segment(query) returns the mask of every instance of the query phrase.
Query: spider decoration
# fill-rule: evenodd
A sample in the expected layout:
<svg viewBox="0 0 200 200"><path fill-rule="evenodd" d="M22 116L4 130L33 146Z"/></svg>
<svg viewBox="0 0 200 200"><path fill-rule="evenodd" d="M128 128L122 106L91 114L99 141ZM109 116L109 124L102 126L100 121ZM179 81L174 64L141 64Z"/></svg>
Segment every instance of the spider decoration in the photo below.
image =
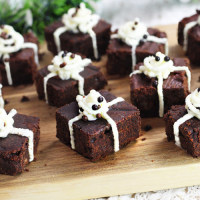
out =
<svg viewBox="0 0 200 200"><path fill-rule="evenodd" d="M73 131L73 123L81 119L84 121L93 121L102 118L106 119L111 126L113 132L114 142L114 150L115 152L119 151L119 138L117 126L115 122L107 113L109 111L109 107L119 102L124 101L124 99L120 97L117 98L109 102L107 102L105 98L98 92L94 90L91 90L89 94L86 96L77 95L76 99L78 103L79 108L79 112L80 114L72 119L68 122L70 134L70 140L72 149L75 149L75 145Z"/></svg>
<svg viewBox="0 0 200 200"><path fill-rule="evenodd" d="M10 65L9 63L10 55L8 54L13 53L18 51L21 49L28 48L32 48L34 51L35 57L35 61L37 65L39 65L38 58L38 48L36 44L28 42L24 43L24 39L22 35L14 30L12 26L6 25L1 25L0 28L0 57L2 57L2 60L5 66L6 73L9 86L10 85L14 84L13 83L10 70Z"/></svg>
<svg viewBox="0 0 200 200"><path fill-rule="evenodd" d="M152 78L155 77L158 79L156 86L157 86L157 90L159 99L159 116L162 117L163 117L164 111L164 106L163 87L163 79L167 79L171 72L178 71L185 71L188 79L188 89L190 92L191 73L187 66L175 66L173 65L173 61L167 56L166 56L160 52L158 52L154 55L156 56L150 56L145 58L144 61L144 65L142 66L140 66L139 70L136 70L129 75L132 76L132 74L138 74L143 73L148 76Z"/></svg>

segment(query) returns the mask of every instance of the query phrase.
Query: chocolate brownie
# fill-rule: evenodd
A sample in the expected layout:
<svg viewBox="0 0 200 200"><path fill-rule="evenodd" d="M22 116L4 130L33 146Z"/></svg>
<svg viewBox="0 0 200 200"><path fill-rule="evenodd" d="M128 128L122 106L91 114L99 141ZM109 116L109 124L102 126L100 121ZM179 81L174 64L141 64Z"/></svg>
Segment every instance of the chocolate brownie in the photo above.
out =
<svg viewBox="0 0 200 200"><path fill-rule="evenodd" d="M109 154L114 152L114 145L113 132L110 125L107 120L101 118L94 121L84 121L81 119L73 123L74 135L75 141L76 151L83 156L90 159L91 161L95 161L101 158L105 157ZM141 122L140 113L138 109L125 101L121 101L109 107L108 115L116 122L117 127L119 135L119 145L120 149L128 145L132 141L133 141L139 137ZM57 129L57 138L66 145L71 146L70 141L70 134L69 130L68 121L70 120L79 114L79 108L77 102L73 102L58 109L56 113ZM116 98L114 95L104 90L99 93L109 102Z"/></svg>
<svg viewBox="0 0 200 200"><path fill-rule="evenodd" d="M197 12L197 14L190 16L192 17L187 17L181 20L178 25L178 41L179 45L183 46L185 51L186 51L186 54L190 60L192 64L194 64L199 65L200 63L200 56L199 58L200 52L200 25L198 24L197 24L189 29L187 33L186 39L187 41L187 46L186 44L184 48L184 43L186 42L184 39L184 29L188 23L197 21L199 15Z"/></svg>
<svg viewBox="0 0 200 200"><path fill-rule="evenodd" d="M121 76L127 75L131 73L132 71L132 47L123 42L121 39L111 39L110 43L107 50L108 58L107 65L106 63L107 73L110 75L115 75L117 74ZM144 58L148 56L153 55L157 52L159 51L163 53L165 53L165 51L164 44L147 41L142 44L136 47L136 57L137 63L142 62L143 62ZM157 29L148 28L148 33L151 35L161 38L167 38L166 33L162 32L161 32Z"/></svg>
<svg viewBox="0 0 200 200"><path fill-rule="evenodd" d="M60 35L61 50L66 50L72 52L81 54L86 56L86 57L94 59L94 52L91 38L89 34L85 34L80 32L76 34L69 31L67 31ZM109 43L110 35L110 29L111 25L107 23L107 22L103 20L99 20L98 24L92 28L95 33L97 38L97 45L98 51L100 55L105 54L107 47ZM60 27L64 26L64 24L60 21L59 21L50 25L45 28L45 38L47 42L47 46L49 51L51 51L54 55L58 54L56 45L55 44L54 37L53 33Z"/></svg>
<svg viewBox="0 0 200 200"><path fill-rule="evenodd" d="M195 117L192 117L194 118L188 120L179 126L179 135L181 146L184 149L190 154L194 157L196 157L200 156L200 120ZM174 135L174 131L173 126L175 122L186 114L187 114L187 110L186 110L184 105L175 105L177 106L172 106L170 110L164 115L164 120L166 123L166 124L165 128L168 141L174 141L175 143Z"/></svg>
<svg viewBox="0 0 200 200"><path fill-rule="evenodd" d="M66 80L62 80L57 76L48 80L47 84L47 88L48 100L49 105L60 107L72 102L76 100L76 96L79 94L78 89L78 81L73 79ZM104 88L107 84L107 81L105 77L102 73L99 68L96 67L91 64L84 68L84 69L80 74L84 79L84 90L85 94L88 94L91 89L99 90ZM47 68L48 67L46 67L37 71L35 76L35 80L36 88L38 95L39 100L45 99L44 88L44 77L48 74L50 73Z"/></svg>
<svg viewBox="0 0 200 200"><path fill-rule="evenodd" d="M35 56L34 52L32 48L28 48L24 49L21 49L20 51L13 53L9 53L10 57L9 61L10 65L11 75L13 83L14 86L24 84L33 84L33 78L35 71L36 73L37 66L35 62L34 56ZM6 73L5 66L2 60L0 60L0 68L2 80L1 83L5 86L9 85L8 84L7 76ZM24 42L30 42L34 43L38 45L38 40L33 33L28 33L24 35Z"/></svg>
<svg viewBox="0 0 200 200"><path fill-rule="evenodd" d="M142 73L143 74L133 74L130 78L131 101L133 105L134 105L140 110L141 116L142 117L158 117L159 115L159 100L157 90L157 85L155 85L157 78L151 78ZM185 97L189 94L187 77L185 71L176 71L171 73L167 79L164 79L163 83L164 105L164 113L166 113L169 108L173 105L184 105L185 101ZM186 66L190 68L189 59L175 58L173 60L175 66ZM140 63L136 65L136 71L140 66L144 63Z"/></svg>
<svg viewBox="0 0 200 200"><path fill-rule="evenodd" d="M10 134L5 138L1 138L0 136L0 174L14 175L25 170L25 166L29 163L29 159L28 144L29 139L27 137L23 137L15 134ZM40 136L39 118L37 117L28 116L20 114L17 113L13 118L14 120L14 127L17 128L29 129L29 130L33 131L34 135L34 154L37 152Z"/></svg>

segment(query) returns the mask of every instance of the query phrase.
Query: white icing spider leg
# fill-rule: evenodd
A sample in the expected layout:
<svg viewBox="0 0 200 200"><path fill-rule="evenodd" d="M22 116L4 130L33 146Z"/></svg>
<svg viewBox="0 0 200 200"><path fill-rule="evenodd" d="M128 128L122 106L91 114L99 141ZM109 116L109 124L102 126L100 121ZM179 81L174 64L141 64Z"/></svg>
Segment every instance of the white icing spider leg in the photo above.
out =
<svg viewBox="0 0 200 200"><path fill-rule="evenodd" d="M58 75L54 73L50 73L45 77L44 78L44 91L46 103L48 103L48 99L47 90L47 83L49 79L55 76L56 76Z"/></svg>
<svg viewBox="0 0 200 200"><path fill-rule="evenodd" d="M177 146L181 147L179 135L179 126L188 120L194 117L194 115L190 114L186 114L186 115L176 121L173 126L174 131L175 143Z"/></svg>
<svg viewBox="0 0 200 200"><path fill-rule="evenodd" d="M178 66L176 67L172 67L172 71L185 71L188 78L188 89L190 92L191 84L191 73L188 67L184 67Z"/></svg>
<svg viewBox="0 0 200 200"><path fill-rule="evenodd" d="M79 73L72 73L71 78L77 80L78 80L78 86L79 94L84 96L85 95L84 92L84 78L82 76L81 77Z"/></svg>
<svg viewBox="0 0 200 200"><path fill-rule="evenodd" d="M13 109L9 112L8 116L12 117L13 118L17 113L18 112L14 109Z"/></svg>
<svg viewBox="0 0 200 200"><path fill-rule="evenodd" d="M69 29L65 26L58 28L54 33L54 40L57 48L57 52L58 54L61 50L60 41L60 35L68 30Z"/></svg>
<svg viewBox="0 0 200 200"><path fill-rule="evenodd" d="M135 66L137 61L136 54L136 47L137 46L133 45L131 51L132 49L132 56L131 54L132 58L132 71L136 70L135 69Z"/></svg>
<svg viewBox="0 0 200 200"><path fill-rule="evenodd" d="M93 48L94 52L94 56L97 60L98 58L98 53L97 44L97 40L95 32L94 32L91 28L88 32L92 40Z"/></svg>
<svg viewBox="0 0 200 200"><path fill-rule="evenodd" d="M143 73L143 72L139 70L136 70L132 72L129 76L130 77L134 74L139 74Z"/></svg>
<svg viewBox="0 0 200 200"><path fill-rule="evenodd" d="M33 145L34 147L33 135L34 135L32 131L28 129L16 128L13 127L12 131L11 129L11 134L16 134L22 136L28 137L29 141L28 149L29 151L29 162L32 162L34 158L34 149Z"/></svg>
<svg viewBox="0 0 200 200"><path fill-rule="evenodd" d="M121 97L118 97L113 100L107 103L108 108L109 107L122 101L123 101L125 100Z"/></svg>
<svg viewBox="0 0 200 200"><path fill-rule="evenodd" d="M159 100L159 116L162 117L163 117L164 109L164 104L163 89L163 80L162 75L159 75L158 78L158 82L157 89Z"/></svg>
<svg viewBox="0 0 200 200"><path fill-rule="evenodd" d="M0 85L0 108L4 108L4 102L2 94L2 87L3 87L1 83Z"/></svg>
<svg viewBox="0 0 200 200"><path fill-rule="evenodd" d="M13 83L11 75L10 66L9 62L5 62L5 59L9 59L10 58L9 54L4 54L3 56L3 60L5 67L7 78L9 86L10 85L14 84Z"/></svg>
<svg viewBox="0 0 200 200"><path fill-rule="evenodd" d="M79 115L75 117L68 121L68 123L70 134L70 140L71 148L74 149L75 149L75 143L73 129L73 123L76 121L80 120L82 118L83 114L79 114Z"/></svg>
<svg viewBox="0 0 200 200"><path fill-rule="evenodd" d="M28 42L25 43L24 42L21 48L23 49L26 48L32 48L34 52L34 55L35 61L37 65L38 66L39 66L38 53L38 48L36 44Z"/></svg>
<svg viewBox="0 0 200 200"><path fill-rule="evenodd" d="M106 119L111 126L113 134L114 140L114 150L115 152L119 151L119 135L117 126L114 120L106 113L102 113L103 118Z"/></svg>

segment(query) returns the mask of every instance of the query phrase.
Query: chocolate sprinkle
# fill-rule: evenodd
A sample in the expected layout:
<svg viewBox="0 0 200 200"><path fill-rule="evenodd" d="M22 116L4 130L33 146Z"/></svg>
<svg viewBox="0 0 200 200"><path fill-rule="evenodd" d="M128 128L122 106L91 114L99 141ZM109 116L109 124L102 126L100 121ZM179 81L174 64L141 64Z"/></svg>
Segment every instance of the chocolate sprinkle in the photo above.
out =
<svg viewBox="0 0 200 200"><path fill-rule="evenodd" d="M66 63L64 61L61 65L60 63L60 68L64 68L66 65Z"/></svg>
<svg viewBox="0 0 200 200"><path fill-rule="evenodd" d="M99 98L98 96L98 101L99 103L103 102L103 97L101 95Z"/></svg>
<svg viewBox="0 0 200 200"><path fill-rule="evenodd" d="M99 119L102 117L100 113L99 113L95 116Z"/></svg>
<svg viewBox="0 0 200 200"><path fill-rule="evenodd" d="M85 115L83 115L82 118L83 121L88 121L88 117Z"/></svg>
<svg viewBox="0 0 200 200"><path fill-rule="evenodd" d="M93 104L92 107L93 110L98 110L99 109L97 105L95 104Z"/></svg>
<svg viewBox="0 0 200 200"><path fill-rule="evenodd" d="M153 87L157 88L158 82L159 81L155 80L153 82Z"/></svg>
<svg viewBox="0 0 200 200"><path fill-rule="evenodd" d="M148 36L146 34L142 37L145 39L147 39Z"/></svg>
<svg viewBox="0 0 200 200"><path fill-rule="evenodd" d="M74 57L75 59L75 54L73 52L70 57L73 59Z"/></svg>

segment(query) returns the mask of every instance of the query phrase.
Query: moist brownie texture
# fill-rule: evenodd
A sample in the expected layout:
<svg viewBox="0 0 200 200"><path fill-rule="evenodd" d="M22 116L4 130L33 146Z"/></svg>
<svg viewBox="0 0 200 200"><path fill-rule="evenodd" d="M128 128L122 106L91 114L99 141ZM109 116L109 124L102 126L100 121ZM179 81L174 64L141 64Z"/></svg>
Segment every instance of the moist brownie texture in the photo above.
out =
<svg viewBox="0 0 200 200"><path fill-rule="evenodd" d="M9 61L10 65L11 75L13 81L13 85L28 84L33 84L33 78L35 71L36 73L37 66L35 62L33 49L29 48L25 48L27 49L21 49L20 51L13 53L9 53L10 57ZM1 59L0 62L0 68L2 79L2 84L5 86L9 85L8 84L7 75L6 76L5 66ZM24 41L26 42L30 42L34 43L38 45L38 41L34 34L33 33L29 33L24 35Z"/></svg>
<svg viewBox="0 0 200 200"><path fill-rule="evenodd" d="M136 106L140 111L141 117L158 117L159 115L159 100L157 90L157 86L154 85L154 81L158 79L156 78L151 78L147 76L142 73L143 74L133 74L130 78L131 100L132 104ZM164 79L163 84L164 106L164 112L166 113L169 108L173 105L184 105L186 96L189 94L187 77L185 71L176 71L171 73L167 79ZM174 66L188 66L191 71L188 59L177 58L173 58ZM142 63L138 63L140 64L136 65L136 70L140 68L138 67L144 64Z"/></svg>
<svg viewBox="0 0 200 200"><path fill-rule="evenodd" d="M179 134L181 146L184 149L190 154L194 157L196 157L200 156L200 120L195 117L191 118L193 119L188 120L179 126ZM175 143L173 126L175 122L186 114L187 114L187 110L186 110L184 105L175 105L177 106L172 106L170 110L164 115L164 121L166 122L166 126L165 128L168 141L174 141Z"/></svg>
<svg viewBox="0 0 200 200"><path fill-rule="evenodd" d="M9 134L6 138L0 138L0 174L13 175L23 171L25 167L29 162L28 143L28 138L13 134ZM40 136L39 118L37 117L28 116L20 114L16 114L13 118L14 118L14 127L17 128L29 129L29 130L33 131L34 135L34 154L37 152Z"/></svg>
<svg viewBox="0 0 200 200"><path fill-rule="evenodd" d="M199 25L195 25L195 26L190 29L189 29L188 33L188 37L187 39L188 41L186 54L192 63L198 65L200 64L200 30L200 26ZM185 26L190 22L195 21L197 21L199 14L196 14L190 17L185 18L179 22L178 27L178 41L179 45L183 46L184 40L184 34L183 34Z"/></svg>
<svg viewBox="0 0 200 200"><path fill-rule="evenodd" d="M69 31L67 31L60 35L61 50L66 50L70 52L77 53L79 53L86 56L86 57L94 59L94 52L92 42L92 40L89 34L84 34L80 32L76 34L73 33ZM110 27L112 26L103 20L100 20L97 25L93 27L93 30L96 34L98 51L100 55L105 54L107 47L109 43L110 35ZM57 48L55 44L53 33L60 27L64 26L64 24L60 21L58 21L49 26L48 25L45 29L45 38L47 42L47 46L49 51L50 51L55 55L56 55L60 52L57 52Z"/></svg>
<svg viewBox="0 0 200 200"><path fill-rule="evenodd" d="M127 75L131 73L132 71L132 47L123 42L121 39L111 39L110 43L107 50L108 57L108 61L106 66L108 75L115 75L117 74L121 76ZM143 62L144 58L154 54L159 51L163 53L165 52L164 49L164 44L162 44L148 41L143 43L143 44L136 47L136 57L137 63L142 62ZM161 38L167 38L166 33L160 31L156 29L148 28L148 33L151 35Z"/></svg>
<svg viewBox="0 0 200 200"><path fill-rule="evenodd" d="M72 102L76 100L76 96L79 94L78 89L78 81L73 79L66 80L62 80L57 76L48 80L47 85L47 89L48 99L49 105L60 107L64 105ZM100 70L100 69L91 64L86 67L85 67L83 71L79 73L83 78L84 76L84 91L86 95L90 92L91 89L99 90L104 88L107 84L107 81L105 77ZM44 92L44 77L48 74L50 73L47 68L48 67L45 67L36 72L35 79L36 89L38 94L38 98L41 99L45 99Z"/></svg>
<svg viewBox="0 0 200 200"><path fill-rule="evenodd" d="M94 121L89 121L85 122L82 119L73 123L73 127L75 140L75 150L83 156L90 159L91 161L95 161L101 158L105 157L109 154L114 152L114 143L113 134L109 124L106 119L101 118ZM138 109L125 101L123 101L113 105L109 108L108 115L116 122L119 134L119 141L120 149L128 145L132 141L139 137L139 134L141 123L140 113ZM57 129L57 138L66 145L70 146L70 134L68 125L68 121L73 118L79 114L79 108L77 102L74 102L70 104L62 107L58 109L56 113ZM100 94L105 97L107 102L111 101L116 98L115 96L110 93L106 91L100 91Z"/></svg>

